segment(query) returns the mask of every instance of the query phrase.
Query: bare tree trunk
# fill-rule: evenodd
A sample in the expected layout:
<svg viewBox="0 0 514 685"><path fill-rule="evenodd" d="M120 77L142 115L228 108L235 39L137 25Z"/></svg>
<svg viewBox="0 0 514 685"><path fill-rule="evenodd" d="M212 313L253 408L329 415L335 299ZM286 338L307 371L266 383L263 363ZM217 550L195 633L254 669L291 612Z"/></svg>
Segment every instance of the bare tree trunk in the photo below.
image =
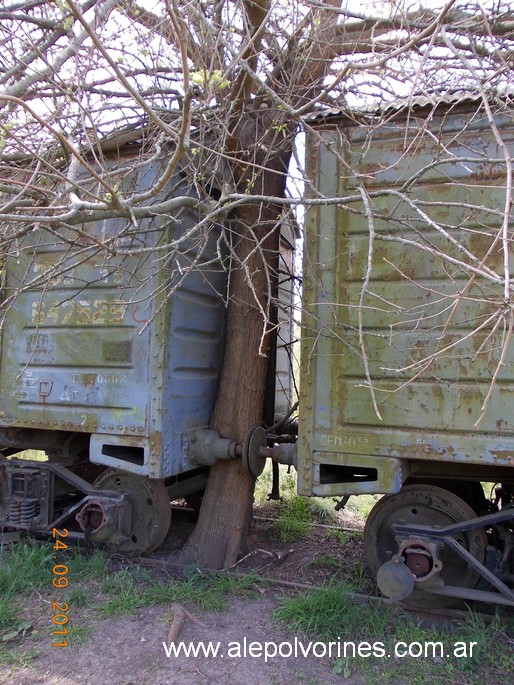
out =
<svg viewBox="0 0 514 685"><path fill-rule="evenodd" d="M243 441L248 430L262 423L263 410L268 362L267 354L269 333L261 311L269 312L270 299L275 291L267 276L278 277L272 270L280 245L280 208L271 204L250 202L238 211L239 222L236 270L232 272L225 356L220 385L211 424L222 436ZM296 125L282 108L268 109L258 98L253 101L254 111L250 108L248 96L254 81L243 78L236 98L229 145L234 161L234 176L239 191L261 196L284 197L287 173ZM192 560L212 568L220 568L235 563L245 543L253 504L254 479L244 471L240 460L218 464L211 468L198 522L194 532L182 552L182 559ZM337 24L332 13L323 9L318 16L317 41L306 44L301 77L297 89L290 92L290 75L294 68L289 54L274 75L278 89L289 94L289 99L297 104L314 97L320 89L329 64L328 59ZM269 6L267 0L259 0L257 16L249 17L255 29L264 18L263 9ZM338 7L341 0L328 0L327 7ZM257 43L253 42L250 51L257 51Z"/></svg>
<svg viewBox="0 0 514 685"><path fill-rule="evenodd" d="M224 437L242 442L250 429L262 424L270 335L267 317L270 297L274 290L272 280L278 277L272 266L280 246L280 207L250 202L239 209L237 220L234 269L231 274L224 362L217 399L210 426ZM232 461L220 462L211 468L197 526L181 554L182 560L192 560L212 568L220 568L233 564L243 549L251 516L255 479L244 470L240 458ZM270 169L270 160L254 187L254 192L274 196L283 196L285 189L285 175L290 153L290 143L289 148L281 151Z"/></svg>
<svg viewBox="0 0 514 685"><path fill-rule="evenodd" d="M263 356L268 350L268 335L261 311L269 312L269 301L274 290L266 275L279 276L270 270L280 247L280 208L270 204L248 202L238 213L239 227L236 254L239 266L232 273L225 356L220 385L211 424L222 436L242 441L248 431L262 422L268 358ZM253 505L254 479L244 471L240 460L216 464L211 470L198 522L194 532L182 552L182 560L192 560L212 568L221 568L235 563L245 543ZM291 155L296 122L290 120L283 109L260 108L258 99L253 101L257 111L244 110L246 98L241 96L235 109L229 144L234 160L234 175L239 191L262 196L284 197L287 172ZM318 42L308 46L303 64L302 84L292 96L297 103L314 96L320 87L328 66L327 55L330 51L336 25L332 14L321 11L318 32ZM289 89L289 74L293 67L288 56L275 76L285 92ZM336 8L341 0L328 0L328 4ZM251 85L241 83L241 93L246 92ZM267 6L266 0L262 0L260 8Z"/></svg>

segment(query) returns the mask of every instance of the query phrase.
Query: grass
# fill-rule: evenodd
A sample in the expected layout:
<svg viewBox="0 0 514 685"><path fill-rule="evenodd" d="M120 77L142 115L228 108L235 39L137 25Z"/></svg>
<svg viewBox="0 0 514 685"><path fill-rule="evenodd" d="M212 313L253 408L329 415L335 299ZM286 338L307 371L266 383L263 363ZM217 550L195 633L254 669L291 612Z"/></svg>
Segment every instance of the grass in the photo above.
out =
<svg viewBox="0 0 514 685"><path fill-rule="evenodd" d="M8 593L0 597L0 636L4 636L3 635L14 628L18 619L18 612L12 601L12 595Z"/></svg>
<svg viewBox="0 0 514 685"><path fill-rule="evenodd" d="M362 495L350 497L345 509L348 512L357 519L364 522L377 501L383 496L376 493L376 495Z"/></svg>
<svg viewBox="0 0 514 685"><path fill-rule="evenodd" d="M50 545L46 546L33 545L28 543L19 543L6 548L0 546L0 593L5 594L16 594L25 590L27 586L38 589L52 583L52 573L54 550Z"/></svg>
<svg viewBox="0 0 514 685"><path fill-rule="evenodd" d="M20 595L24 596L52 585L53 549L19 543L8 548L0 547L0 641L4 642L24 637L31 624L24 621L20 607Z"/></svg>
<svg viewBox="0 0 514 685"><path fill-rule="evenodd" d="M360 542L363 538L363 531L359 530L351 531L334 528L326 531L326 536L328 540L333 538L337 539L342 547L353 544L353 543Z"/></svg>
<svg viewBox="0 0 514 685"><path fill-rule="evenodd" d="M31 541L0 548L0 664L9 665L13 651L33 630L34 636L46 629L50 637L52 602L56 601L67 604L81 615L80 623L75 623L71 614L65 639L72 645L86 642L91 631L88 621L106 617L133 614L146 606L176 602L192 605L202 610L220 611L228 607L228 597L254 597L256 583L263 583L255 573L240 577L221 572L207 576L194 568L185 580L157 580L145 569L135 564L114 572L109 571L107 558L99 551L88 557L79 554L72 548L60 551L59 563L68 566L68 586L58 590L58 599L54 600L53 571L55 550L51 541L44 545ZM30 621L25 620L30 613Z"/></svg>
<svg viewBox="0 0 514 685"><path fill-rule="evenodd" d="M383 603L376 606L360 605L349 600L346 586L334 585L318 591L308 592L283 600L273 615L279 625L298 636L304 636L308 639L334 643L332 658L333 672L348 678L354 673L358 673L367 685L396 685L401 682L410 685L442 685L449 682L470 685L479 685L508 682L513 666L512 640L514 626L508 624L496 614L489 624L480 615L470 611L463 623L449 625L425 626L400 609L392 610ZM411 644L414 652L421 649L422 656L395 657L394 649L397 643L402 653ZM438 652L441 642L444 649L443 656ZM360 656L358 650L359 643L364 653ZM475 643L471 651L470 643ZM383 655L374 650L382 650Z"/></svg>
<svg viewBox="0 0 514 685"><path fill-rule="evenodd" d="M76 646L80 645L87 644L90 638L93 628L90 626L71 624L68 628L68 634L66 635L66 639L71 646Z"/></svg>
<svg viewBox="0 0 514 685"><path fill-rule="evenodd" d="M334 510L338 498L300 497L296 494L296 474L287 472L287 466L280 466L280 501L269 500L268 496L272 488L272 467L269 463L257 481L255 492L255 501L258 513L263 516L268 516L288 519L285 524L279 524L280 535L285 537L284 541L304 537L305 527L299 526L299 533L294 525L289 522L297 516L302 522L329 524L337 525L341 520L341 516ZM350 498L344 510L357 524L363 524L372 508L381 496L377 495L361 495ZM298 499L305 503L301 505L297 503Z"/></svg>
<svg viewBox="0 0 514 685"><path fill-rule="evenodd" d="M38 652L34 650L26 650L16 647L14 649L4 654L0 653L0 663L7 666L12 666L13 668L22 669L30 665L30 661L38 656Z"/></svg>
<svg viewBox="0 0 514 685"><path fill-rule="evenodd" d="M306 499L296 496L291 498L280 512L273 526L281 542L290 542L295 540L309 537L313 517L309 509L308 503Z"/></svg>
<svg viewBox="0 0 514 685"><path fill-rule="evenodd" d="M7 664L11 651L7 652L6 647L23 639L32 629L37 633L39 623L45 621L45 627L51 628L49 621L51 602L55 589L52 583L54 576L53 571L55 550L52 541L42 545L31 541L0 547L0 661ZM74 550L60 551L59 563L65 564L69 567L68 577L74 579L73 589L65 588L59 590L59 600L70 604L87 606L87 599L91 594L90 587L91 579L99 577L99 573L106 573L107 566L104 556L98 553L87 559L75 554ZM35 616L31 611L31 622L27 622L24 617L28 607L34 606L35 600L42 610ZM76 630L76 634L85 632Z"/></svg>
<svg viewBox="0 0 514 685"><path fill-rule="evenodd" d="M321 640L329 640L368 631L372 629L377 618L374 613L369 611L363 612L360 606L351 601L347 595L349 588L345 585L332 585L315 592L304 592L294 597L283 600L275 612L276 620L297 635L309 635Z"/></svg>
<svg viewBox="0 0 514 685"><path fill-rule="evenodd" d="M334 555L330 554L323 554L310 562L310 565L331 570L338 570L340 566L340 561Z"/></svg>
<svg viewBox="0 0 514 685"><path fill-rule="evenodd" d="M375 586L366 570L365 564L360 560L348 559L344 556L340 557L333 554L327 553L319 556L312 560L309 564L312 568L318 568L330 573L331 582L337 582L342 584L351 592L362 594L374 594Z"/></svg>
<svg viewBox="0 0 514 685"><path fill-rule="evenodd" d="M337 524L337 516L334 510L334 501L326 498L311 498L301 497L296 494L296 474L286 472L288 467L280 466L280 487L281 501L268 500L268 494L272 488L272 467L269 463L263 473L258 479L255 492L255 500L259 515L272 517L277 519L274 525L278 538L284 543L308 537L313 523Z"/></svg>
<svg viewBox="0 0 514 685"><path fill-rule="evenodd" d="M145 606L175 602L195 606L202 610L222 611L228 607L228 597L256 597L255 583L262 584L262 580L255 573L242 576L235 576L222 572L206 575L195 570L186 581L165 583L155 580L150 576L135 578L131 569L125 569L108 577L102 586L102 593L107 596L106 600L99 608L99 615L103 617L124 614L133 614Z"/></svg>

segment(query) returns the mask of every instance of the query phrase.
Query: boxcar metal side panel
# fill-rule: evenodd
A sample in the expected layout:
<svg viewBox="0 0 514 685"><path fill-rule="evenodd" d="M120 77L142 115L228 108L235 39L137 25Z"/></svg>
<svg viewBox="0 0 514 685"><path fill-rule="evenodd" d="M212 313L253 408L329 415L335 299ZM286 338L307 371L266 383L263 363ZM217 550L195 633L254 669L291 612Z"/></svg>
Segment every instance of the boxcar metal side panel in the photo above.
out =
<svg viewBox="0 0 514 685"><path fill-rule="evenodd" d="M196 255L197 267L177 289L174 296L167 356L162 410L164 418L163 433L163 453L166 459L180 454L180 465L177 461L173 466L174 473L184 472L198 466L188 462L187 453L190 432L200 427L208 427L217 391L222 356L224 325L224 310L226 274L217 260L217 244L219 233L213 226L200 255ZM165 461L164 467L167 471L172 466Z"/></svg>
<svg viewBox="0 0 514 685"><path fill-rule="evenodd" d="M514 428L512 390L514 375L514 348L509 344L509 309L505 302L502 242L499 238L506 201L505 155L485 117L472 111L442 114L398 116L377 127L353 125L339 118L322 127L308 144L308 165L320 195L327 198L346 197L345 202L308 209L304 269L304 301L299 452L299 491L304 494L328 495L367 492L397 492L408 473L412 459L478 465L514 466ZM495 121L507 148L514 156L514 130L510 113ZM482 417L482 408L496 375L494 387ZM373 404L371 386L374 390L376 409Z"/></svg>
<svg viewBox="0 0 514 685"><path fill-rule="evenodd" d="M31 232L20 242L18 258L7 260L6 299L18 293L6 311L3 323L0 370L0 426L90 433L90 460L159 479L193 468L187 462L183 437L190 429L208 426L216 391L222 351L223 306L226 272L218 258L216 230L169 247L197 223L199 215L187 208L172 216L158 216L136 223L114 219L84 225L80 234L61 228L60 236L41 230ZM113 165L113 174L118 174L121 191L128 184L142 192L151 186L162 170L163 162L140 165L138 175ZM177 174L171 194L186 195L191 193L185 181ZM115 235L120 235L107 251L102 246Z"/></svg>

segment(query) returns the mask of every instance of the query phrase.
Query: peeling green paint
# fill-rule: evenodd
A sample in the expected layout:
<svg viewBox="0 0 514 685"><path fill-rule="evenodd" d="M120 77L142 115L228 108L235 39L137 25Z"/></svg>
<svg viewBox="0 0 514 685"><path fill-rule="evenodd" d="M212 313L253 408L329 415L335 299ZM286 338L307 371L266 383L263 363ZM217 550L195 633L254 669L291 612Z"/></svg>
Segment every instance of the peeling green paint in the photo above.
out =
<svg viewBox="0 0 514 685"><path fill-rule="evenodd" d="M350 494L356 492L395 492L409 473L410 465L429 461L453 463L472 474L472 465L513 467L514 433L512 386L514 379L514 350L512 346L498 369L507 324L498 322L506 313L502 276L503 254L496 238L502 222L498 209L505 205L505 167L499 149L486 118L463 112L432 116L430 120L398 117L375 130L335 117L307 139L308 176L317 180L317 197L362 196L356 190L366 189L368 207L358 198L348 204L309 207L306 223L302 336L299 458L299 491L303 494ZM335 482L320 485L317 474L322 453L338 469L326 471ZM504 140L514 155L514 130L508 117L497 122ZM480 424L482 406L498 368L497 381ZM496 281L476 273L485 266L499 274ZM377 472L375 479L358 470L374 462ZM374 390L379 415L373 406L370 381ZM409 186L408 179L417 175L416 182Z"/></svg>

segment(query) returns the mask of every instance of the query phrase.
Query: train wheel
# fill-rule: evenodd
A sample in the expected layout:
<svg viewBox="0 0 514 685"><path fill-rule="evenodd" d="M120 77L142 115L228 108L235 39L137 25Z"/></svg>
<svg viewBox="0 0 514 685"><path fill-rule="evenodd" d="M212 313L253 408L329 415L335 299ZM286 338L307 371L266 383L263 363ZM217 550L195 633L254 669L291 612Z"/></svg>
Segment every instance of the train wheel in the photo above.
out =
<svg viewBox="0 0 514 685"><path fill-rule="evenodd" d="M476 514L470 506L455 494L436 486L418 484L406 486L396 495L388 495L379 500L370 513L366 523L364 534L365 553L369 567L375 576L381 566L400 551L401 541L396 540L391 527L398 522L431 526L444 526L474 518ZM431 553L431 545L421 546L418 554L415 546L403 556L410 573L415 576L414 591L405 601L409 605L420 608L428 607L439 608L453 605L459 601L454 598L421 592L423 586L427 589L441 578L445 584L470 588L475 587L480 577L478 573L468 567L465 561L451 550L444 547ZM486 533L482 528L455 534L455 539L483 564L487 543Z"/></svg>
<svg viewBox="0 0 514 685"><path fill-rule="evenodd" d="M407 478L405 485L415 484L418 485L432 485L449 491L456 495L469 505L474 510L477 515L482 515L488 512L488 502L481 484L477 481L467 481L452 479L421 479Z"/></svg>
<svg viewBox="0 0 514 685"><path fill-rule="evenodd" d="M165 538L170 526L171 518L171 511L170 498L163 481L154 480L126 472L108 469L95 480L94 485L101 489L118 491L128 493L132 504L132 528L130 537L119 542L117 533L101 543L110 551L119 552L132 556L151 552L158 548ZM90 537L95 542L95 533Z"/></svg>

